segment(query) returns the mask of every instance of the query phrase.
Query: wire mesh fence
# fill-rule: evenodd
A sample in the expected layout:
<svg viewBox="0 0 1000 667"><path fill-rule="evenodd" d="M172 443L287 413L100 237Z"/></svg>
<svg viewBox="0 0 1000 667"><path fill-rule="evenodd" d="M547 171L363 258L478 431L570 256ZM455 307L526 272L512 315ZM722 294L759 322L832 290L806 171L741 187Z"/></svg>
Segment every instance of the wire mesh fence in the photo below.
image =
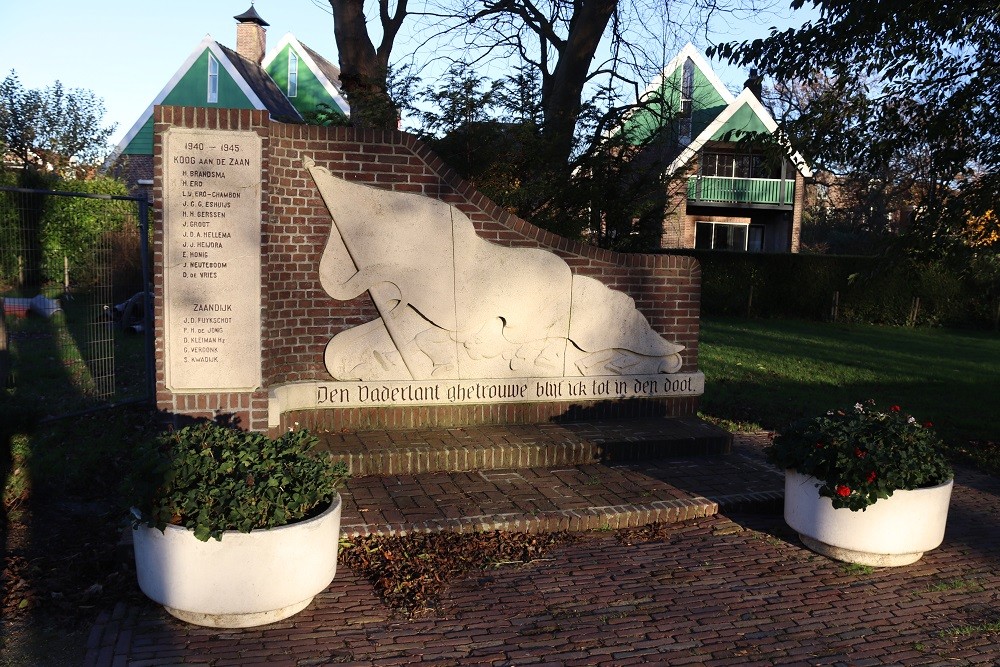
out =
<svg viewBox="0 0 1000 667"><path fill-rule="evenodd" d="M0 330L0 388L48 416L58 416L117 403L150 399L152 356L148 261L147 201L120 195L0 187L0 306L3 323Z"/></svg>

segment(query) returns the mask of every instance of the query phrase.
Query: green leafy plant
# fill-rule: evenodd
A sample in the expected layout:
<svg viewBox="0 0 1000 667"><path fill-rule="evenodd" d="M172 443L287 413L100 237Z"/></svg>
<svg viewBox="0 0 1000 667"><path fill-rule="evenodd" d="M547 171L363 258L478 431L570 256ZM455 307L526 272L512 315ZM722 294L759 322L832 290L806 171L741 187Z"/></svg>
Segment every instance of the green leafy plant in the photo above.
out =
<svg viewBox="0 0 1000 667"><path fill-rule="evenodd" d="M863 510L878 500L890 497L895 490L907 490L928 487L943 483L953 476L952 468L941 451L943 444L930 422L920 422L894 405L885 412L875 409L874 401L854 404L853 408L833 410L819 416L796 421L776 436L767 451L768 460L782 468L791 469L816 478L821 482L818 493L831 498L835 508L848 508L854 511Z"/></svg>
<svg viewBox="0 0 1000 667"><path fill-rule="evenodd" d="M348 477L347 466L313 450L318 439L306 430L290 431L273 440L261 433L243 431L213 423L203 423L158 435L143 446L130 486L140 521L162 530L169 524L191 528L198 540L221 539L225 530L248 532L254 529L276 527L309 518L324 511Z"/></svg>

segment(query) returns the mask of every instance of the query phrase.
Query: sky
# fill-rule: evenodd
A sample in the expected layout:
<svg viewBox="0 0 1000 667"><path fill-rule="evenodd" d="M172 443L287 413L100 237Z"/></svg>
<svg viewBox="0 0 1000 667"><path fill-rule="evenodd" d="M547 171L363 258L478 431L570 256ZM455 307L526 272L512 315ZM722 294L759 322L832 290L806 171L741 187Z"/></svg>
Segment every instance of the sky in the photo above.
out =
<svg viewBox="0 0 1000 667"><path fill-rule="evenodd" d="M59 80L65 87L91 90L105 104L105 125L118 124L111 141L117 144L207 33L224 45L235 48L236 23L232 17L243 13L250 5L250 0L100 0L88 2L61 0L0 0L0 76L5 77L14 69L24 89L44 88ZM288 32L336 64L337 60L332 18L327 10L310 0L255 0L254 8L269 25L267 35L269 48ZM766 36L769 26L787 27L800 25L807 14L786 9L785 0L775 0L781 6L755 21L718 22L712 35L718 41L751 39ZM746 77L746 73L712 63L724 82L737 91Z"/></svg>

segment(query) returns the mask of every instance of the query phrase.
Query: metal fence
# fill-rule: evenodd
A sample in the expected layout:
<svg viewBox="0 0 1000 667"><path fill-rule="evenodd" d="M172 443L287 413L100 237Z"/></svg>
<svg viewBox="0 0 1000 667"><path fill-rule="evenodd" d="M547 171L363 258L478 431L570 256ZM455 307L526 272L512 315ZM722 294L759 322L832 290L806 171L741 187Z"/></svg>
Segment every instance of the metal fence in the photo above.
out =
<svg viewBox="0 0 1000 667"><path fill-rule="evenodd" d="M0 187L0 390L47 416L56 417L127 402L151 400L153 393L153 353L148 236L148 202L141 197Z"/></svg>

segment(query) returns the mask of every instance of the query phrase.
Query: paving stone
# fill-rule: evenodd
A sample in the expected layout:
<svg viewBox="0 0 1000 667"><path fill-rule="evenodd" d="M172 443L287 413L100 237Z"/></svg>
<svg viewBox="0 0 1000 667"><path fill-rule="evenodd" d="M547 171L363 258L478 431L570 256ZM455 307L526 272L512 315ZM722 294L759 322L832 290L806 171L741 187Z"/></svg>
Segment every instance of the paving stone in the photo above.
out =
<svg viewBox="0 0 1000 667"><path fill-rule="evenodd" d="M621 525L701 511L702 515L673 525L663 541L623 543L610 531L587 533L576 543L555 549L542 561L453 582L432 615L414 620L398 617L382 606L367 583L345 567L307 609L287 621L257 629L222 631L184 625L149 602L101 611L91 631L86 664L272 664L439 665L564 664L845 665L1000 665L1000 632L952 636L949 629L981 623L1000 597L1000 480L959 468L945 543L911 566L858 573L806 550L784 523L774 503L781 498L782 476L765 465L760 451L767 435L738 436L728 456L617 463L582 462L545 469L512 467L487 473L453 471L354 479L345 495L345 524L348 516L359 531L469 530L504 522L527 530L547 524L583 528L616 519ZM504 437L567 438L564 426L503 434L504 428L475 433L456 428L454 439L496 441ZM948 589L947 583L976 581L976 586ZM407 502L392 501L399 489L406 489ZM539 517L523 515L530 506Z"/></svg>

